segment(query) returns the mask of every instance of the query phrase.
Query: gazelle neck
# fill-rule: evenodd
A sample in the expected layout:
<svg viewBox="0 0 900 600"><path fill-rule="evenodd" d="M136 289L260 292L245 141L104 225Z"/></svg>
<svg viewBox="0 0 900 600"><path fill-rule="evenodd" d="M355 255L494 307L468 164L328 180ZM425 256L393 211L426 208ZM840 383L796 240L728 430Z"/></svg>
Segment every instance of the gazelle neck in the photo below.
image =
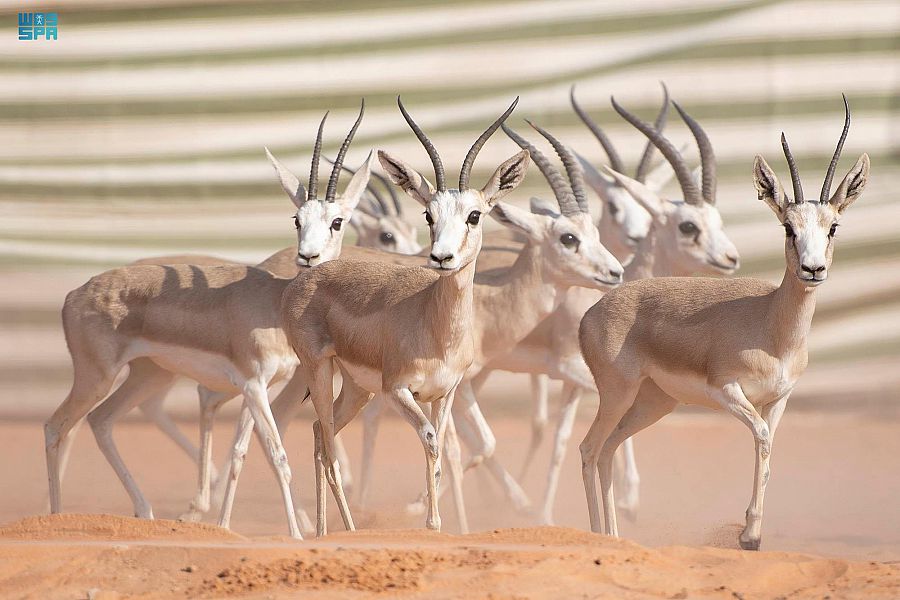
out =
<svg viewBox="0 0 900 600"><path fill-rule="evenodd" d="M473 260L455 272L438 278L431 287L431 301L426 304L425 319L421 326L430 328L436 338L443 338L443 347L453 347L463 337L471 333L473 313L473 294L476 260Z"/></svg>
<svg viewBox="0 0 900 600"><path fill-rule="evenodd" d="M657 260L658 245L656 233L652 225L646 236L641 242L635 252L631 260L625 267L624 277L625 281L630 281L654 277L655 276L665 276L671 274L662 272L669 270L662 265L665 261Z"/></svg>
<svg viewBox="0 0 900 600"><path fill-rule="evenodd" d="M785 272L781 283L774 294L769 316L769 322L773 328L773 339L777 340L776 351L786 353L799 348L804 348L814 314L816 302L816 288L804 285L788 268Z"/></svg>
<svg viewBox="0 0 900 600"><path fill-rule="evenodd" d="M528 333L543 319L550 315L560 304L569 286L562 286L554 281L553 273L545 272L551 268L542 258L540 245L529 242L521 250L515 262L498 282L498 293L492 308L496 315L506 315L511 317L508 326L510 334L519 339Z"/></svg>

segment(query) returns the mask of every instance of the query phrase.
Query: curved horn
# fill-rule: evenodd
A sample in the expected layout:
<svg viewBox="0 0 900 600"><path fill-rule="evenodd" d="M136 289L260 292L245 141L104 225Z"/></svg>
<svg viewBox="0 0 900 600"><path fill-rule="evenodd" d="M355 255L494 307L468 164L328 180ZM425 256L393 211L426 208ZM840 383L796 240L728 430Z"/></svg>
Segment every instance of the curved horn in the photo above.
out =
<svg viewBox="0 0 900 600"><path fill-rule="evenodd" d="M396 216L402 216L402 211L397 192L395 191L395 187L388 178L381 174L373 171L372 175L378 179L384 186L390 195L396 214Z"/></svg>
<svg viewBox="0 0 900 600"><path fill-rule="evenodd" d="M650 163L655 147L652 142L648 140L635 172L635 180L641 183L645 182L650 165ZM663 92L663 102L654 124L656 131L661 133L665 126L667 118L669 106L669 96L667 88L664 82L660 82Z"/></svg>
<svg viewBox="0 0 900 600"><path fill-rule="evenodd" d="M782 131L781 138L781 142L784 154L787 161L793 186L794 198L794 202L799 203L804 202L804 197L800 177L794 158L790 149L784 133Z"/></svg>
<svg viewBox="0 0 900 600"><path fill-rule="evenodd" d="M398 94L397 100L400 110L404 118L419 140L426 150L432 162L435 174L435 183L437 191L446 191L446 186L444 168L440 157L436 148L421 128L415 122L406 110Z"/></svg>
<svg viewBox="0 0 900 600"><path fill-rule="evenodd" d="M717 171L715 156L712 145L707 135L698 122L685 112L679 104L673 101L674 106L690 129L697 143L701 160L702 176L702 193L705 200L710 204L715 204L716 197Z"/></svg>
<svg viewBox="0 0 900 600"><path fill-rule="evenodd" d="M317 198L318 170L319 161L321 150L323 131L325 122L330 112L326 112L321 121L318 130L317 136L312 155L307 200L313 200Z"/></svg>
<svg viewBox="0 0 900 600"><path fill-rule="evenodd" d="M372 196L380 209L379 212L385 215L389 214L388 207L383 196L376 188L370 180L366 187L366 191ZM352 175L355 174L355 170L345 165L341 165L341 169ZM336 162L327 157L323 157L325 161L333 165ZM371 174L375 175L377 174L373 173Z"/></svg>
<svg viewBox="0 0 900 600"><path fill-rule="evenodd" d="M505 112L488 127L476 140L468 152L463 162L460 174L459 183L459 190L464 191L468 189L469 177L476 158L482 147L513 111L517 105L519 98L518 95Z"/></svg>
<svg viewBox="0 0 900 600"><path fill-rule="evenodd" d="M618 172L624 172L624 164L611 141L605 133L599 126L578 103L575 97L575 85L573 84L570 89L570 101L573 108L578 116L593 134L601 145L607 155L611 167Z"/></svg>
<svg viewBox="0 0 900 600"><path fill-rule="evenodd" d="M848 102L845 94L842 94L845 110L845 121L843 130L836 147L836 149L827 171L820 196L820 202L824 203L829 200L831 186L833 179L835 170L839 161L843 146L848 134L850 125L850 111Z"/></svg>
<svg viewBox="0 0 900 600"><path fill-rule="evenodd" d="M514 142L522 148L528 150L532 160L537 166L546 179L552 190L563 215L571 216L580 212L580 208L570 187L556 167L552 165L547 157L537 148L510 128L505 123L501 128Z"/></svg>
<svg viewBox="0 0 900 600"><path fill-rule="evenodd" d="M645 135L660 151L672 167L681 187L685 202L692 204L699 204L703 203L703 198L693 179L691 171L680 153L671 142L645 122L622 107L611 97L612 106L622 117Z"/></svg>
<svg viewBox="0 0 900 600"><path fill-rule="evenodd" d="M336 156L326 191L326 202L333 202L337 191L337 186L341 171L342 164L347 151L364 116L365 100L362 99L359 114L355 122L340 148Z"/></svg>
<svg viewBox="0 0 900 600"><path fill-rule="evenodd" d="M542 128L536 125L530 121L526 120L530 126L540 133L545 138L550 142L565 167L571 186L572 191L576 202L581 212L589 213L590 209L587 201L584 184L584 176L582 168L577 159L571 151L551 134Z"/></svg>

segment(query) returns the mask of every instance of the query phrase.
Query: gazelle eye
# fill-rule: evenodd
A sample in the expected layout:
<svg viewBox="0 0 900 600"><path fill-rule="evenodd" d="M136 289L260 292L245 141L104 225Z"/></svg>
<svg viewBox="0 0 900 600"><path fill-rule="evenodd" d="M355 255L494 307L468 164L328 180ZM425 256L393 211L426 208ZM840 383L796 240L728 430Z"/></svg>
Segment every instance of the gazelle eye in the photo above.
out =
<svg viewBox="0 0 900 600"><path fill-rule="evenodd" d="M783 226L785 230L786 238L790 238L794 237L795 234L793 229L791 225L787 223L784 223Z"/></svg>
<svg viewBox="0 0 900 600"><path fill-rule="evenodd" d="M838 223L834 223L831 227L829 233L829 237L834 237L836 233L836 231L839 225Z"/></svg>
<svg viewBox="0 0 900 600"><path fill-rule="evenodd" d="M394 244L395 240L394 239L394 235L390 232L385 231L380 234L380 241L385 244Z"/></svg>
<svg viewBox="0 0 900 600"><path fill-rule="evenodd" d="M607 204L609 212L613 216L618 215L616 214L620 211L618 207L614 202L610 201Z"/></svg>
<svg viewBox="0 0 900 600"><path fill-rule="evenodd" d="M570 233L564 233L560 238L560 243L567 248L577 250L580 243L579 238L574 235Z"/></svg>
<svg viewBox="0 0 900 600"><path fill-rule="evenodd" d="M294 224L296 229L299 230L300 228L300 223L298 217L295 215L293 218Z"/></svg>
<svg viewBox="0 0 900 600"><path fill-rule="evenodd" d="M470 225L478 225L480 221L481 211L473 211L468 215L467 222Z"/></svg>
<svg viewBox="0 0 900 600"><path fill-rule="evenodd" d="M334 219L331 225L331 229L335 231L339 231L341 228L343 219L341 218L337 218L335 219Z"/></svg>
<svg viewBox="0 0 900 600"><path fill-rule="evenodd" d="M424 212L426 223L430 226L428 227L433 226L434 222L432 217L428 211Z"/></svg>
<svg viewBox="0 0 900 600"><path fill-rule="evenodd" d="M679 229L683 235L688 235L693 236L699 233L699 229L694 222L686 221L679 224Z"/></svg>

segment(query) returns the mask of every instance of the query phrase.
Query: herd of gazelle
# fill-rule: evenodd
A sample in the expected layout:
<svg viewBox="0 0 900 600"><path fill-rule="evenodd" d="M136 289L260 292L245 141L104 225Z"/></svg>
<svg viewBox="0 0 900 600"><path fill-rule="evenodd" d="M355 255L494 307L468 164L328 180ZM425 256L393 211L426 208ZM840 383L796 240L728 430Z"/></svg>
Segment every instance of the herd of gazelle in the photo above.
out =
<svg viewBox="0 0 900 600"><path fill-rule="evenodd" d="M61 479L76 428L86 417L100 448L131 497L136 517L153 518L152 510L118 452L111 433L116 420L138 406L198 463L198 491L183 519L199 519L212 505L212 420L224 401L244 397L226 476L219 523L228 526L237 483L252 433L256 433L279 483L291 536L311 526L291 499L291 473L281 439L288 423L308 397L315 408L316 535L326 534L326 496L329 487L347 529L354 527L341 476L347 460L336 434L362 410L365 424L359 503L367 501L378 416L389 405L414 427L426 455L426 526L441 528L438 506L445 457L459 528L468 530L461 485L465 469L483 463L516 509L528 508L528 498L495 454L496 441L476 398L488 374L497 369L531 374L534 404L532 441L522 471L531 463L547 420L547 378L563 381L563 399L539 521L549 524L562 461L583 389L600 392L598 413L581 445L582 470L592 530L618 535L613 480L615 456L619 456L619 507L631 516L637 508L637 472L629 438L684 403L725 410L749 426L757 446L754 488L739 544L748 550L760 547L763 500L774 433L790 393L807 363L806 341L815 305L815 287L827 278L839 216L861 193L868 179L869 159L864 153L831 196L830 187L851 119L845 97L845 123L818 200L806 200L786 137L781 140L792 181L793 197L788 197L771 167L758 155L752 168L757 193L785 227L786 272L779 287L756 279L695 277L691 274L733 274L740 261L716 207L716 165L712 144L699 124L672 101L697 142L701 166L696 174L662 132L670 103L667 92L654 124L646 123L612 101L614 109L649 140L632 179L605 133L577 103L572 89L571 105L603 146L610 164L596 168L538 125L527 123L549 142L564 166L565 176L528 140L505 124L518 99L478 137L464 159L457 188L449 188L438 150L397 98L400 112L428 154L434 169L434 184L399 158L380 150L376 156L390 181L374 172L375 152L355 172L342 165L363 116L364 105L335 157L324 197L318 197L318 171L326 114L318 128L307 187L266 149L281 185L296 207L297 246L279 251L255 267L201 255L156 257L102 273L68 294L61 314L75 373L71 392L44 426L51 512L61 511ZM165 413L162 401L180 375L199 383L200 447L195 449ZM521 150L499 166L481 189L470 187L470 172L483 145L500 127ZM520 185L532 160L549 183L555 203L532 197L530 212L500 200ZM423 206L431 242L423 257L391 183ZM483 216L490 215L515 234L491 236L483 249ZM602 200L601 220L593 223L585 187L591 187ZM681 200L665 199L660 192L673 172L682 191ZM346 223L355 228L361 247L341 248ZM282 378L288 382L270 405L268 389ZM343 169L353 174L342 195L337 190ZM125 365L128 377L109 394ZM471 455L463 466L460 439ZM651 167L657 149L666 162Z"/></svg>

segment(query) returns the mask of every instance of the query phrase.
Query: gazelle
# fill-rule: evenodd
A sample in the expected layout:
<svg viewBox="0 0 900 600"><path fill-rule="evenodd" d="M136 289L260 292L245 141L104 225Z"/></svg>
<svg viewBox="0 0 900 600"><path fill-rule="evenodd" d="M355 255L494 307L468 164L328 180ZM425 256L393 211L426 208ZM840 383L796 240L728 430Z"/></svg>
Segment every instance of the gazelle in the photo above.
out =
<svg viewBox="0 0 900 600"><path fill-rule="evenodd" d="M527 335L558 307L574 285L605 290L620 283L623 270L620 264L601 244L596 226L592 223L580 166L575 156L554 137L540 127L532 126L552 144L566 169L569 182L537 148L503 124L506 134L529 154L548 182L556 200L556 206L532 198L532 214L503 203L497 205L490 214L527 239L512 266L475 274L473 335L475 339L475 359L458 388L453 410L454 419L460 435L467 444L485 453L483 447L494 445L494 437L475 399L470 380L496 356L505 353ZM382 404L373 401L364 410L363 466L361 470L360 499L365 502L368 492L375 435ZM493 475L508 492L514 508L521 509L529 504L527 497L515 481L497 461L487 464Z"/></svg>
<svg viewBox="0 0 900 600"><path fill-rule="evenodd" d="M831 183L850 124L850 113L845 96L845 123L818 200L806 200L794 160L783 133L782 144L793 184L793 198L787 196L774 171L759 154L755 157L753 176L759 199L765 202L784 226L786 269L780 286L756 279L658 278L630 283L610 293L587 312L579 328L580 346L602 396L598 412L581 446L583 476L592 530L618 536L611 473L612 454L622 441L659 420L681 403L695 404L730 413L747 426L755 439L756 457L753 493L739 540L742 549L759 550L764 493L769 476L769 462L774 435L791 392L807 364L807 339L815 307L816 288L826 280L833 254L834 238L840 216L861 194L869 178L869 157L863 154L830 198ZM707 197L714 191L714 181L704 177L702 191L694 187L692 195ZM605 520L601 522L595 470L599 475Z"/></svg>
<svg viewBox="0 0 900 600"><path fill-rule="evenodd" d="M139 373L142 367L156 367L166 376L183 375L200 382L202 418L208 432L216 406L240 393L244 395L245 403L256 417L257 430L281 486L290 532L295 538L300 536L289 491L290 469L268 405L267 386L290 373L298 361L280 328L280 298L290 279L278 277L264 270L241 266L143 265L111 270L96 277L67 296L63 310L63 323L74 368L74 382L70 394L45 425L51 511L60 512L60 446L67 443L71 427L107 395L118 372L128 363ZM364 114L363 108L339 151L324 200L317 200L317 165L325 118L319 128L308 190L272 157L282 183L298 209L294 219L298 230L298 265L315 264L340 252L343 220L348 220L368 181L373 155L351 180L342 198L336 196L340 165ZM138 388L125 382L88 417L101 448L133 500L136 516L152 519L152 511L119 455L107 425L155 390L150 385ZM210 442L209 435L202 438L201 458L209 456ZM200 477L208 490L210 473L208 468Z"/></svg>
<svg viewBox="0 0 900 600"><path fill-rule="evenodd" d="M357 244L362 247L375 248L383 251L407 255L418 255L422 250L422 246L418 243L416 226L404 219L400 202L395 188L387 178L376 172L371 174L382 183L390 196L391 202L387 201L375 186L371 184L367 188L371 197L369 202L360 204L349 222L357 234Z"/></svg>
<svg viewBox="0 0 900 600"><path fill-rule="evenodd" d="M430 499L426 527L441 529L436 492L440 477L441 453L455 391L475 356L472 330L475 263L481 244L481 216L523 181L529 161L528 151L522 151L500 165L481 191L469 188L469 176L476 157L484 144L515 108L517 100L473 143L462 165L458 189L448 189L440 157L430 141L397 98L401 113L429 154L435 171L435 186L402 161L381 150L378 158L394 183L424 207L431 234L430 269L387 264L344 261L325 264L294 279L282 298L282 317L285 330L299 360L298 369L309 383L309 392L319 418L314 427L316 442L317 535L326 533L325 482L327 477L347 528L354 528L335 459L334 436L375 393L384 393L417 431L426 455L426 481ZM333 370L335 362L343 373L343 388L335 402L332 391ZM229 508L236 480L231 478L223 509ZM431 404L430 421L416 401ZM233 452L237 458L247 449L238 445ZM239 443L248 438L242 431Z"/></svg>
<svg viewBox="0 0 900 600"><path fill-rule="evenodd" d="M693 194L693 176L680 152L653 127L631 117L630 113L623 113L663 154L682 187L684 201L667 200L646 185L612 170L608 174L652 215L650 233L639 243L633 259L625 268L625 281L655 276L731 273L737 268L739 260L736 248L724 232L722 220L715 206L715 192L704 198ZM544 373L563 382L562 400L545 492L539 515L542 523L553 523L552 513L559 475L583 389L595 390L590 373L582 358L574 332L585 311L599 299L600 293L587 290L572 290L561 307L510 353L493 362L490 367L517 372ZM678 110L692 132L700 149L702 174L715 185L715 157L705 132L688 114ZM623 508L633 513L637 507L638 476L632 449L626 446L620 476L627 495ZM534 453L531 449L525 464Z"/></svg>

